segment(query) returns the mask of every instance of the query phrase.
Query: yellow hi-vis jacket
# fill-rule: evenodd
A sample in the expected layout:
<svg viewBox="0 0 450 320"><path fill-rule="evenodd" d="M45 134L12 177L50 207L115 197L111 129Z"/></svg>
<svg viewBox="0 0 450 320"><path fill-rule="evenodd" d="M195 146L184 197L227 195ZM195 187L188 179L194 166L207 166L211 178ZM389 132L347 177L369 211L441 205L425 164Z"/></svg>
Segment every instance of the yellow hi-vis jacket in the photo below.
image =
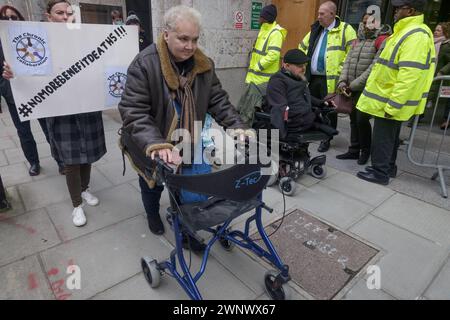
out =
<svg viewBox="0 0 450 320"><path fill-rule="evenodd" d="M424 23L424 15L402 18L394 27L394 32L386 41L386 45L372 70L362 95L357 104L359 110L377 117L393 119L399 121L406 121L414 115L423 114L430 88L434 77L436 60L432 31Z"/></svg>
<svg viewBox="0 0 450 320"><path fill-rule="evenodd" d="M284 41L287 35L287 30L278 25L276 21L271 24L267 23L263 23L254 47L252 53L249 67L245 83L253 83L257 85L268 82L271 76L280 70L280 63L281 49Z"/></svg>
<svg viewBox="0 0 450 320"><path fill-rule="evenodd" d="M356 32L351 25L340 20L340 17L335 17L339 24L329 32L328 35L326 61L325 65L326 69L327 84L328 94L336 92L338 82L346 57L352 46L353 41L357 38ZM320 36L319 30L323 30L318 21L311 27L311 30L300 43L298 48L310 57L312 58L314 52L308 52L314 50L314 48L310 43L312 33L314 33L312 37L313 41L317 41Z"/></svg>

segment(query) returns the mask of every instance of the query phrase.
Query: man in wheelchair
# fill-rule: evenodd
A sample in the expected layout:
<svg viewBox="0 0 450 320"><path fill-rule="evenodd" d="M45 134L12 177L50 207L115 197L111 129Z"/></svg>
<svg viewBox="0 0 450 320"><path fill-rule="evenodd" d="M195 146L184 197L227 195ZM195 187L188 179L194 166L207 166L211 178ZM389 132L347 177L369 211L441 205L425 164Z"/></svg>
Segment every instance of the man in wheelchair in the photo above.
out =
<svg viewBox="0 0 450 320"><path fill-rule="evenodd" d="M291 184L311 166L313 176L321 178L325 175L324 168L322 168L326 161L324 156L310 160L308 149L309 142L316 141L324 141L337 134L337 130L328 125L327 113L335 112L333 106L324 101L314 97L310 93L305 75L307 64L311 59L298 49L291 49L284 56L281 70L272 76L268 84L266 95L266 104L263 109L266 114L256 113L254 127L258 129L263 128L272 128L279 129L281 155L279 176L281 189L286 190L283 186L284 182Z"/></svg>
<svg viewBox="0 0 450 320"><path fill-rule="evenodd" d="M303 52L298 49L292 49L287 52L283 59L282 69L279 72L272 76L269 82L266 94L267 104L264 111L271 114L271 122L272 126L280 130L280 135L283 140L289 135L294 135L300 133L304 133L313 130L319 130L330 136L336 135L338 132L331 127L327 125L327 119L322 114L329 112L335 112L329 106L327 102L314 97L310 93L305 75L307 63L311 60Z"/></svg>

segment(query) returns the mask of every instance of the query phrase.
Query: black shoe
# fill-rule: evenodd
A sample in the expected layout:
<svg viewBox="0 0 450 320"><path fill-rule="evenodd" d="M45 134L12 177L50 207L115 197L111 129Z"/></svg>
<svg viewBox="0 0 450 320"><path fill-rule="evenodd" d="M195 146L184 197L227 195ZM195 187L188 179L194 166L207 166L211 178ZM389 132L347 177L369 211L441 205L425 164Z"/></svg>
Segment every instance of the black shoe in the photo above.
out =
<svg viewBox="0 0 450 320"><path fill-rule="evenodd" d="M360 165L364 165L368 163L366 162L368 162L370 157L370 153L366 152L361 152L361 153L357 162L359 166Z"/></svg>
<svg viewBox="0 0 450 320"><path fill-rule="evenodd" d="M317 151L323 153L328 151L330 147L330 142L328 139L327 141L323 141L321 142L319 147Z"/></svg>
<svg viewBox="0 0 450 320"><path fill-rule="evenodd" d="M9 202L5 199L0 201L0 212L5 212L12 208Z"/></svg>
<svg viewBox="0 0 450 320"><path fill-rule="evenodd" d="M353 152L349 151L343 154L337 155L336 158L342 160L354 160L359 159L359 152Z"/></svg>
<svg viewBox="0 0 450 320"><path fill-rule="evenodd" d="M357 177L366 181L383 185L388 185L389 183L389 177L385 177L381 175L374 171L366 172L368 171L361 171L357 173Z"/></svg>
<svg viewBox="0 0 450 320"><path fill-rule="evenodd" d="M393 166L395 167L391 167L388 172L388 176L391 178L396 178L397 174L397 166ZM365 169L367 172L373 172L374 170L375 169L371 166L366 166Z"/></svg>
<svg viewBox="0 0 450 320"><path fill-rule="evenodd" d="M151 215L147 214L147 218L150 231L154 234L156 235L160 235L164 234L165 230L164 226L159 215L160 214L155 215Z"/></svg>
<svg viewBox="0 0 450 320"><path fill-rule="evenodd" d="M29 170L29 175L32 176L38 176L40 173L40 164L38 163L36 164L32 164Z"/></svg>
<svg viewBox="0 0 450 320"><path fill-rule="evenodd" d="M205 251L207 246L204 244L200 242L191 236L184 233L183 232L182 245L183 243L183 248L187 250L190 250L196 254L201 254Z"/></svg>

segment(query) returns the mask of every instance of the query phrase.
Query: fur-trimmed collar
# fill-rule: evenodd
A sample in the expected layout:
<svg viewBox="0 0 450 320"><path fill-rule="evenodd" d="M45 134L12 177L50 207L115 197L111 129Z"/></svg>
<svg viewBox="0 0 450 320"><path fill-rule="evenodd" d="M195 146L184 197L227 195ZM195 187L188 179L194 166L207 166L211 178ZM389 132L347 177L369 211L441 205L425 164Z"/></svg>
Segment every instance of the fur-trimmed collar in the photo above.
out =
<svg viewBox="0 0 450 320"><path fill-rule="evenodd" d="M157 48L160 60L163 75L166 81L169 88L173 91L177 90L179 87L179 80L175 70L172 66L170 59L169 51L163 35L161 34L158 40L157 44ZM202 53L201 49L197 49L194 55L195 66L191 73L193 78L198 74L204 73L212 69L212 64L208 57Z"/></svg>

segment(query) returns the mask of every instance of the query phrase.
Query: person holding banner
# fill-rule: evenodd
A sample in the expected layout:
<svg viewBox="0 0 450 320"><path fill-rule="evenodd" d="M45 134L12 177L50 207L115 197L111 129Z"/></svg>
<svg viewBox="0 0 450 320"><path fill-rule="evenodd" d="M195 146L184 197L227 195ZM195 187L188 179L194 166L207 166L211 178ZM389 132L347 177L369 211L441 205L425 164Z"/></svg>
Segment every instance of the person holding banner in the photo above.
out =
<svg viewBox="0 0 450 320"><path fill-rule="evenodd" d="M4 97L19 138L22 150L26 158L30 165L29 174L31 176L36 176L40 174L40 164L36 141L33 136L30 125L30 121L21 122L17 110L9 81L4 76L0 76L0 96ZM15 8L8 5L6 5L0 8L0 20L23 21L25 20L22 14ZM45 119L39 119L40 125L48 143L50 144L49 136ZM0 65L3 66L5 62L2 44L0 40ZM60 173L63 173L64 163L55 155L55 160L58 165Z"/></svg>
<svg viewBox="0 0 450 320"><path fill-rule="evenodd" d="M252 135L235 110L216 75L213 62L198 47L201 14L194 9L186 6L177 6L168 10L164 18L164 30L157 41L139 54L129 67L127 83L119 108L123 122L122 134L128 134L143 154L153 159L157 156L167 163L180 164L181 160L172 140L172 134L176 128L187 130L191 136L190 142L196 144L194 137L194 121L204 122L207 112L223 127L231 129L243 129L238 131L242 139L246 135ZM136 165L138 161L132 160L140 176L141 194L151 232L157 235L163 234L165 230L159 214L162 186L158 186L144 174L144 170ZM190 248L195 252L202 252L205 246L193 238L190 238Z"/></svg>
<svg viewBox="0 0 450 320"><path fill-rule="evenodd" d="M80 227L86 224L87 220L82 205L84 200L88 205L95 206L99 204L99 200L88 191L90 179L92 163L98 161L106 152L106 147L102 115L101 111L89 113L55 117L46 119L53 149L60 158L63 159L65 166L66 181L74 209L72 213L74 226ZM70 2L63 0L49 0L47 7L47 11L46 15L49 22L64 23L69 23L74 22L74 17L72 8Z"/></svg>

